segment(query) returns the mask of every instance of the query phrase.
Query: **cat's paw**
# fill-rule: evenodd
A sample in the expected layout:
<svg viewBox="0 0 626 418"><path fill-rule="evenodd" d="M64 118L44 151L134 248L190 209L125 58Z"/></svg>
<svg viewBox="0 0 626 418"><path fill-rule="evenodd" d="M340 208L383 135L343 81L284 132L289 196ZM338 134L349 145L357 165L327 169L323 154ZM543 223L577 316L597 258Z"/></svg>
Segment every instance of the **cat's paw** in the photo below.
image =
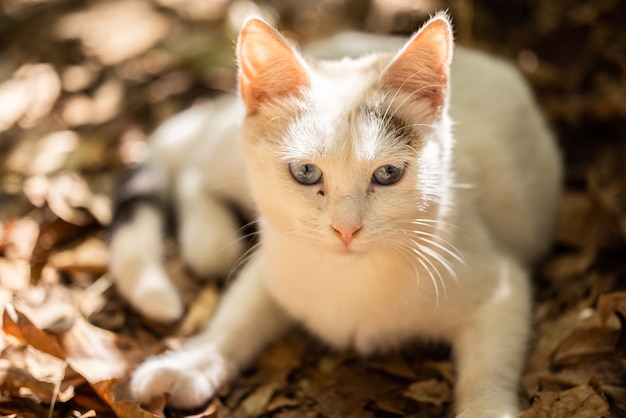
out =
<svg viewBox="0 0 626 418"><path fill-rule="evenodd" d="M190 364L185 353L176 353L152 358L142 364L134 373L131 380L131 390L134 397L143 403L147 403L151 400L164 394L169 394L168 404L175 408L189 410L202 406L214 396L217 389L225 380L227 376L226 362L222 358L211 356L212 361L206 362L210 359L203 359L202 364Z"/></svg>
<svg viewBox="0 0 626 418"><path fill-rule="evenodd" d="M183 303L178 290L170 281L164 269L159 265L148 266L132 283L135 284L131 286L130 283L117 285L118 287L131 303L135 309L139 311L145 317L161 322L172 322L178 320L183 315L184 309Z"/></svg>

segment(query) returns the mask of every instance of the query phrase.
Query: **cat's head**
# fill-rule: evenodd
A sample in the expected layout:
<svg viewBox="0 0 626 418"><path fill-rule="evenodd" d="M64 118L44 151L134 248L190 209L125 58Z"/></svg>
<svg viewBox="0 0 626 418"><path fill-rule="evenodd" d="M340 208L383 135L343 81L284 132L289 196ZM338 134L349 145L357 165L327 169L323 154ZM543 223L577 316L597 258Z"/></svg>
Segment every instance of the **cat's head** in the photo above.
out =
<svg viewBox="0 0 626 418"><path fill-rule="evenodd" d="M391 245L416 226L416 221L429 220L440 210L448 192L451 139L447 108L453 37L449 19L445 14L438 14L416 33L396 55L376 54L356 59L322 62L307 62L270 26L258 18L251 18L245 24L238 39L239 87L247 112L243 130L243 139L251 187L261 216L277 231L295 239L307 239L310 243L337 253L360 253Z"/></svg>

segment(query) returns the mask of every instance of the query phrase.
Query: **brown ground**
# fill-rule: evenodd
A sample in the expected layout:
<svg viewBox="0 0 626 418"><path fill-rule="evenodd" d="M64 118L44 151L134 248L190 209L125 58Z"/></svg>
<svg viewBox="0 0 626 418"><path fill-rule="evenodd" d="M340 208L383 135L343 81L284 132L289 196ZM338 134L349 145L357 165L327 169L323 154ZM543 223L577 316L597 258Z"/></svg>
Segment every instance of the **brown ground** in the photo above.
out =
<svg viewBox="0 0 626 418"><path fill-rule="evenodd" d="M163 400L154 403L149 414L127 398L125 371L150 353L174 345L204 322L214 305L219 291L184 279L173 250L168 262L187 296L190 312L181 324L166 326L145 322L118 297L106 273L105 227L111 216L110 192L116 175L142 158L146 137L158 122L195 101L234 87L232 45L238 23L250 3L225 0L132 0L109 2L101 0L1 0L0 11L0 304L4 309L0 365L0 415L5 416L42 417L118 416L122 417L187 416L163 408ZM459 42L497 53L517 62L527 75L559 138L568 170L555 248L536 275L535 339L520 393L529 402L521 417L626 417L626 244L626 57L625 2L614 0L579 1L571 0L501 2L492 0L421 1L339 0L310 1L268 0L263 6L290 34L303 40L347 27L383 32L411 32L434 8L449 8L455 20ZM251 370L227 389L197 416L346 417L445 417L450 411L454 372L445 347L420 347L363 361L350 353L333 353L300 332L294 332L267 349Z"/></svg>

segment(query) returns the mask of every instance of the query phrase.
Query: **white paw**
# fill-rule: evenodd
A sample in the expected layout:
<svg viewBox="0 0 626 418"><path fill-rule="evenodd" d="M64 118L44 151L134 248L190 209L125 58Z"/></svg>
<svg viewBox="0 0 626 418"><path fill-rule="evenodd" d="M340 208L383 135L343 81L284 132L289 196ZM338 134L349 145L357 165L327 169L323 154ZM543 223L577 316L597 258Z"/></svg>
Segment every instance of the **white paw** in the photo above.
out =
<svg viewBox="0 0 626 418"><path fill-rule="evenodd" d="M132 302L133 306L144 316L160 322L172 322L181 318L184 311L184 307L180 296L177 289L171 283L160 280L158 283L162 286L147 286L136 293Z"/></svg>
<svg viewBox="0 0 626 418"><path fill-rule="evenodd" d="M110 256L109 271L116 283L118 291L136 309L145 316L155 320L167 322L179 319L183 313L183 305L177 290L170 280L162 266L163 240L161 232L161 214L154 208L147 206L143 206L138 209L132 222L126 223L115 230L110 245Z"/></svg>
<svg viewBox="0 0 626 418"><path fill-rule="evenodd" d="M179 319L185 310L178 289L173 285L160 263L155 263L148 265L129 265L123 269L111 269L111 273L115 277L118 291L132 306L144 316L156 321L167 322L172 322ZM116 273L120 270L124 273Z"/></svg>
<svg viewBox="0 0 626 418"><path fill-rule="evenodd" d="M187 353L180 351L157 357L153 357L141 365L134 373L131 380L131 390L134 397L143 403L147 403L154 398L167 393L169 397L168 404L176 408L187 410L200 407L212 398L219 387L225 380L227 376L227 369L224 360L218 356L210 356L202 359L202 364L194 364L193 357L202 353Z"/></svg>

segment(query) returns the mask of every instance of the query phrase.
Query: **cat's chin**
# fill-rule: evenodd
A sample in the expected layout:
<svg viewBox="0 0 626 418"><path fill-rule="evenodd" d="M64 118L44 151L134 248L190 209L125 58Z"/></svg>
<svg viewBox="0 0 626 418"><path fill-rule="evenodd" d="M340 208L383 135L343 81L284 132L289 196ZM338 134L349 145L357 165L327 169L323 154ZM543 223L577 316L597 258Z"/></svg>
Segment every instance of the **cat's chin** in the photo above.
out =
<svg viewBox="0 0 626 418"><path fill-rule="evenodd" d="M341 262L351 262L356 260L362 257L367 254L367 251L359 248L341 246L337 246L329 250L329 254L332 258Z"/></svg>

